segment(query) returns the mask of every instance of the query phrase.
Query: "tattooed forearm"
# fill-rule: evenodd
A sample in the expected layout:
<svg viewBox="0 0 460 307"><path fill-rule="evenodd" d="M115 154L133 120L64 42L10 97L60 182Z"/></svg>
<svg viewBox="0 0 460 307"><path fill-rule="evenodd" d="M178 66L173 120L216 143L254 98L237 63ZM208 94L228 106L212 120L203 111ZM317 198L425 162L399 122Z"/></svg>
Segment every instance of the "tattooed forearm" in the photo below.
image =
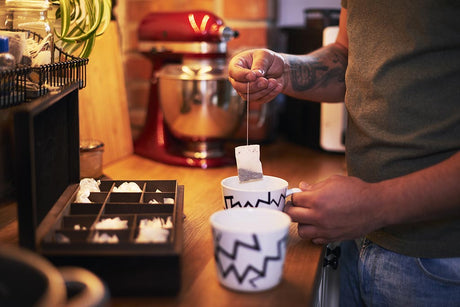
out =
<svg viewBox="0 0 460 307"><path fill-rule="evenodd" d="M290 66L291 80L292 88L297 91L301 91L310 89L317 85L318 77L324 75L328 71L328 67L319 62L317 58L316 58L310 56L308 60L302 59L292 59L290 62Z"/></svg>
<svg viewBox="0 0 460 307"><path fill-rule="evenodd" d="M344 83L345 79L345 73L347 62L346 56L339 50L330 46L329 48L323 48L315 52L304 57L290 57L289 60L291 84L293 90L298 91L304 91L319 87L326 87L332 84L333 82Z"/></svg>

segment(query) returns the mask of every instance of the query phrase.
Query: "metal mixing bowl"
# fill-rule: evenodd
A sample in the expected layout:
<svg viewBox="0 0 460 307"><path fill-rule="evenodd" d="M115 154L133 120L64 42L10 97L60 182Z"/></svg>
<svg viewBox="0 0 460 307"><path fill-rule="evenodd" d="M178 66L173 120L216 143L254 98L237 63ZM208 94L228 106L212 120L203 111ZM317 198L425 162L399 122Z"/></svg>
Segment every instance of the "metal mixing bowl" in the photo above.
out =
<svg viewBox="0 0 460 307"><path fill-rule="evenodd" d="M222 149L214 146L232 137L240 125L245 111L245 103L232 87L227 79L228 75L223 65L207 65L203 63L192 65L167 65L160 72L158 77L159 85L159 98L165 121L172 134L177 138L189 143L189 148L184 151L185 156L200 157L213 157L223 155Z"/></svg>

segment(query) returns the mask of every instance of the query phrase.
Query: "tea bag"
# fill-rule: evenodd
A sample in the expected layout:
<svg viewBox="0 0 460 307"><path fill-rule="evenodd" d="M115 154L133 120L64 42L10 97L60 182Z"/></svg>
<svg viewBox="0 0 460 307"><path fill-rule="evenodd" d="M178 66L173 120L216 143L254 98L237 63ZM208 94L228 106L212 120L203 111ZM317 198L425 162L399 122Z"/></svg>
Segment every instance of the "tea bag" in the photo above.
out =
<svg viewBox="0 0 460 307"><path fill-rule="evenodd" d="M260 145L246 145L244 146L239 146L235 148L235 154L238 173L239 181L242 182L246 182L261 179L263 178L262 165L260 159Z"/></svg>
<svg viewBox="0 0 460 307"><path fill-rule="evenodd" d="M249 105L250 87L248 81L247 86L247 118L246 133L247 141L245 146L239 146L235 148L235 154L237 166L239 181L243 183L245 182L262 179L263 178L262 165L260 159L260 146L256 144L257 145L249 145Z"/></svg>

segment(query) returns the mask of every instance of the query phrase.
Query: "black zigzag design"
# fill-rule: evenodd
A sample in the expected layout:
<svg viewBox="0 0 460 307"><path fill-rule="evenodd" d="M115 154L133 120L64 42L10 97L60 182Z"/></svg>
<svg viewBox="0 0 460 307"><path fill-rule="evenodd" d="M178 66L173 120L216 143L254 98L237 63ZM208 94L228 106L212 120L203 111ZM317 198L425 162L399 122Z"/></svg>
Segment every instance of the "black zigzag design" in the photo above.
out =
<svg viewBox="0 0 460 307"><path fill-rule="evenodd" d="M244 271L240 275L234 264L230 265L226 270L223 267L220 256L236 260L239 248L245 248L261 252L261 248L256 234L252 235L253 245L236 240L230 253L219 245L220 240L222 235L219 233L215 233L215 245L214 254L216 263L219 270L224 278L233 273L240 284L242 284L250 272L255 272L257 275L248 282L255 288L257 288L255 281L266 276L268 264L269 261L278 261L282 260L282 244L286 244L287 239L287 235L282 237L281 239L277 241L277 251L276 255L270 256L265 256L262 271L251 265L247 266Z"/></svg>
<svg viewBox="0 0 460 307"><path fill-rule="evenodd" d="M224 196L224 199L226 208L242 207L251 207L255 208L259 207L259 204L264 204L271 205L273 204L279 207L283 199L284 201L286 197L282 192L279 197L278 201L274 199L271 199L271 192L267 192L267 196L266 200L262 199L257 200L255 205L254 205L249 201L247 201L244 205L240 202L233 203L233 200L234 196Z"/></svg>

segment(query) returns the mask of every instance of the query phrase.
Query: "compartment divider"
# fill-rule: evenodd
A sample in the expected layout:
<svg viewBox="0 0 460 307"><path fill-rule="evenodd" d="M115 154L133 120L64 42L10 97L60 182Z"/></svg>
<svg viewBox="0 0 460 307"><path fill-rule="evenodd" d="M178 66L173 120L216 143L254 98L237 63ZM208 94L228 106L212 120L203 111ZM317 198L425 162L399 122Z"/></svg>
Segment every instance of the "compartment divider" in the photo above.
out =
<svg viewBox="0 0 460 307"><path fill-rule="evenodd" d="M100 220L102 215L104 214L106 205L108 201L110 195L112 191L114 184L112 184L110 190L107 194L97 215L96 216L94 221L92 225L91 226L87 239L87 243L93 244L92 239L94 237L97 230L95 227L96 223Z"/></svg>
<svg viewBox="0 0 460 307"><path fill-rule="evenodd" d="M132 227L131 226L130 237L129 235L130 240L129 241L134 244L136 244L135 239L135 237L136 231L138 227L138 214L134 214L134 219Z"/></svg>

